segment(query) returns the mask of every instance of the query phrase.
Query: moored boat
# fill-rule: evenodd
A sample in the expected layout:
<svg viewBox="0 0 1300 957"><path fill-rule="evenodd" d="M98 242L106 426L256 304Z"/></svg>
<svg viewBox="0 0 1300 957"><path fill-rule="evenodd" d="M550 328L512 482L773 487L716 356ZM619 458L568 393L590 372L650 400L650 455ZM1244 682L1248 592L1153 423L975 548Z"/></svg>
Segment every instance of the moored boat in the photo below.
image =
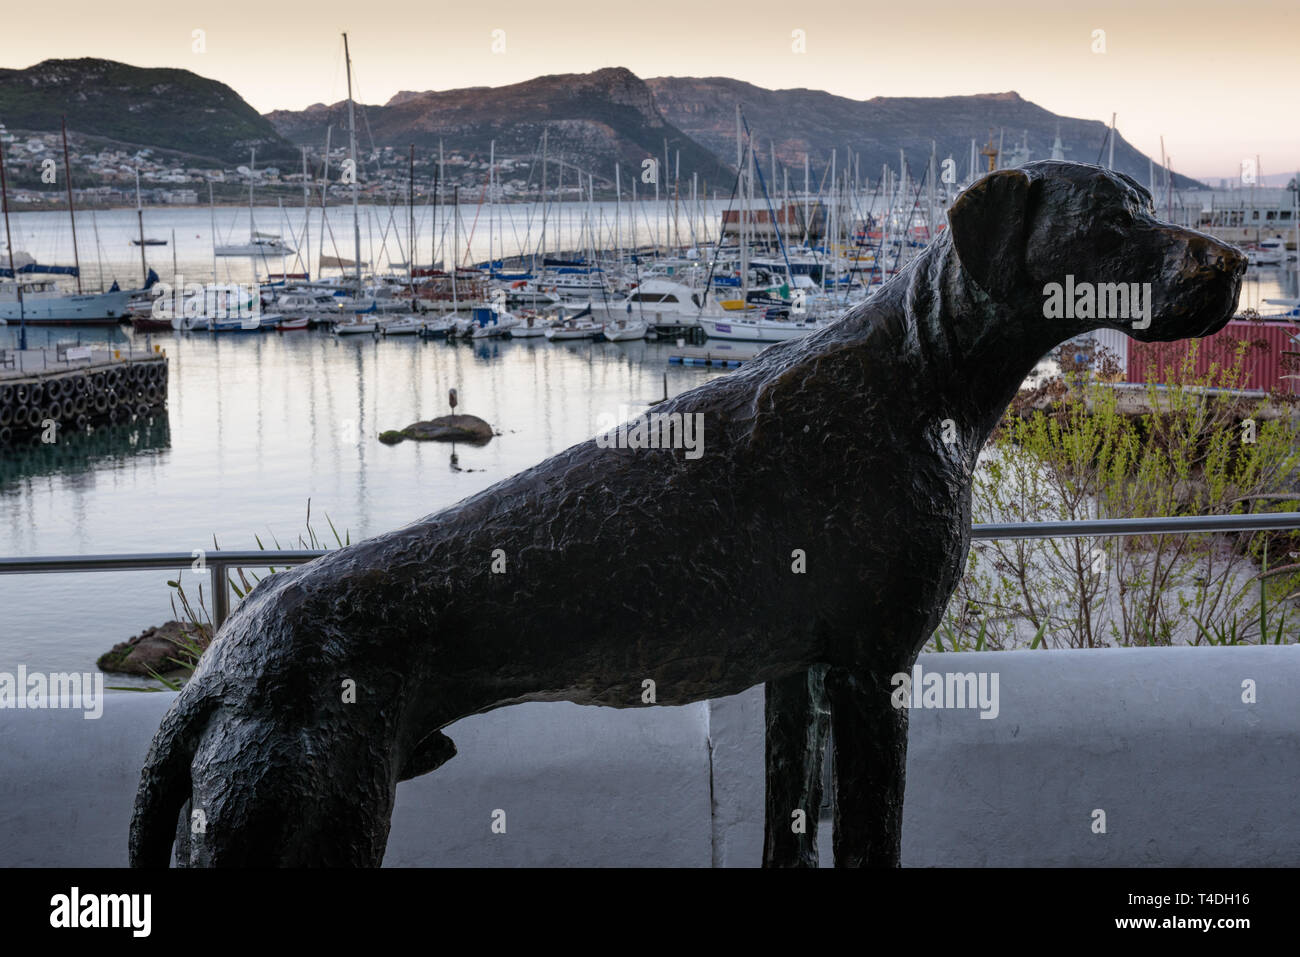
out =
<svg viewBox="0 0 1300 957"><path fill-rule="evenodd" d="M358 315L351 318L337 322L333 326L333 333L340 336L366 334L372 334L377 332L379 328L379 322L372 316L365 317Z"/></svg>
<svg viewBox="0 0 1300 957"><path fill-rule="evenodd" d="M545 331L545 337L550 341L559 341L589 339L593 339L602 334L602 325L593 321L589 316L583 318L573 317L558 321Z"/></svg>
<svg viewBox="0 0 1300 957"><path fill-rule="evenodd" d="M511 338L537 338L544 337L549 323L544 317L538 314L529 314L518 317L518 324L510 330Z"/></svg>
<svg viewBox="0 0 1300 957"><path fill-rule="evenodd" d="M380 321L380 331L385 336L418 335L424 327L424 321L422 317L413 314L409 315L386 318Z"/></svg>
<svg viewBox="0 0 1300 957"><path fill-rule="evenodd" d="M640 340L645 338L649 328L645 321L635 318L622 318L608 321L603 326L603 332L605 339L612 342L623 341Z"/></svg>
<svg viewBox="0 0 1300 957"><path fill-rule="evenodd" d="M749 316L742 314L724 319L701 316L699 323L709 338L737 341L762 342L779 342L801 337L822 327L825 323L815 320L774 319L763 316Z"/></svg>
<svg viewBox="0 0 1300 957"><path fill-rule="evenodd" d="M14 281L0 281L0 318L17 323L22 320L31 325L68 324L114 324L129 316L129 302L135 290L116 290L99 293L77 294L60 292L53 280L21 280L21 310Z"/></svg>

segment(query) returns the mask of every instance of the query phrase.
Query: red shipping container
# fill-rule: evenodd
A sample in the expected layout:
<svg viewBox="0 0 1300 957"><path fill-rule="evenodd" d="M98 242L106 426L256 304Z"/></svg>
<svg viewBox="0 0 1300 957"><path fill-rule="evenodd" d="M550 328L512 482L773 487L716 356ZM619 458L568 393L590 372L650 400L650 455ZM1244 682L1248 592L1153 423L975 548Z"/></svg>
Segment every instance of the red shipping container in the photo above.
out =
<svg viewBox="0 0 1300 957"><path fill-rule="evenodd" d="M1213 367L1220 370L1233 366L1240 342L1248 345L1241 365L1243 378L1231 387L1247 390L1300 394L1300 379L1283 379L1284 374L1300 375L1300 329L1287 322L1258 322L1234 320L1217 333L1199 340L1194 370L1197 376L1204 376ZM1191 344L1188 340L1166 343L1144 343L1130 339L1128 343L1127 382L1146 383L1149 370L1154 369L1156 382L1165 382L1169 372L1178 372ZM1297 353L1288 358L1286 352ZM1214 385L1223 384L1216 378Z"/></svg>

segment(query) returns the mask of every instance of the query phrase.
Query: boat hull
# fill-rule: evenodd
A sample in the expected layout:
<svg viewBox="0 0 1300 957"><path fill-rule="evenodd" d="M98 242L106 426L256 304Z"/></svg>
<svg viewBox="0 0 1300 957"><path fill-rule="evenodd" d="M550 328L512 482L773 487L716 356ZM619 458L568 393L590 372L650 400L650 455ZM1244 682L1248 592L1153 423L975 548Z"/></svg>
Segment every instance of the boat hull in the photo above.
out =
<svg viewBox="0 0 1300 957"><path fill-rule="evenodd" d="M704 330L708 338L733 341L762 342L779 342L799 338L817 330L820 326L815 323L774 322L761 320L730 319L726 320L701 318L698 323Z"/></svg>
<svg viewBox="0 0 1300 957"><path fill-rule="evenodd" d="M81 295L30 295L24 297L21 318L17 299L0 299L0 318L17 325L23 317L28 325L114 324L129 317L129 302L135 290Z"/></svg>
<svg viewBox="0 0 1300 957"><path fill-rule="evenodd" d="M646 323L630 323L620 326L612 323L605 326L603 332L606 339L611 342L640 340L644 339L649 328Z"/></svg>

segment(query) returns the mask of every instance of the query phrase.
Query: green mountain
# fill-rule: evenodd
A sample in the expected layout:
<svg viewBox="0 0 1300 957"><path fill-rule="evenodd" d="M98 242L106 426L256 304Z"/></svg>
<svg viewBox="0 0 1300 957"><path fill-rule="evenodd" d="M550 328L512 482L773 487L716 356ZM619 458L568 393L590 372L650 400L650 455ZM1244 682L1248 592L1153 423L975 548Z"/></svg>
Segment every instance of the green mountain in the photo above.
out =
<svg viewBox="0 0 1300 957"><path fill-rule="evenodd" d="M40 132L59 131L61 117L66 115L69 129L84 135L101 137L127 144L173 150L221 164L247 161L250 148L257 148L258 162L296 159L297 151L274 130L273 126L228 86L181 69L141 68L102 59L85 58L68 60L47 60L25 69L0 69L0 119L9 129Z"/></svg>

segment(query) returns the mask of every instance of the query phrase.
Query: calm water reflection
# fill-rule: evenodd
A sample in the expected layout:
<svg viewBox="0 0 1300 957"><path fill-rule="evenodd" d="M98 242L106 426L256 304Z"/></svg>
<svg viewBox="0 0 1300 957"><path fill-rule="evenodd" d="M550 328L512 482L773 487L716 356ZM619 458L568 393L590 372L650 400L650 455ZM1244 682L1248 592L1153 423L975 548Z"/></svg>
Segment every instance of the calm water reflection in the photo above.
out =
<svg viewBox="0 0 1300 957"><path fill-rule="evenodd" d="M596 434L599 417L626 405L636 412L663 393L665 372L672 395L700 384L718 373L667 365L668 345L653 343L550 343L539 339L457 345L408 339L339 339L317 331L279 334L159 336L171 360L171 389L166 417L68 439L58 445L0 452L0 553L21 555L186 550L211 546L213 535L223 547L256 547L255 535L289 545L302 530L309 497L316 531L329 535L325 515L355 540L414 521ZM0 668L83 669L113 643L171 616L169 574L144 572L0 578ZM460 410L482 416L502 434L484 447L456 446L460 471L451 465L451 446L438 443L380 444L377 433L447 412L447 390L458 389ZM36 341L66 337L69 331L38 331ZM83 331L83 339L123 334ZM198 581L186 570L187 589Z"/></svg>
<svg viewBox="0 0 1300 957"><path fill-rule="evenodd" d="M463 498L596 434L601 414L617 415L623 405L636 412L663 393L665 371L670 395L689 389L721 373L666 364L670 345L653 343L551 343L537 339L455 346L411 339L336 338L320 331L278 334L158 336L172 363L167 414L150 422L65 439L53 447L0 451L0 555L181 551L210 547L214 536L223 547L256 547L256 538L290 544L302 533L308 498L318 533L327 533L326 514L355 540L401 526ZM0 669L84 669L114 643L171 617L169 572L0 577ZM450 446L434 443L380 444L377 433L447 412L447 391L458 389L461 410L481 416L502 433L485 447L458 446L459 471L452 466ZM1294 274L1273 270L1248 276L1241 305L1261 305L1264 298L1296 294ZM79 334L84 341L126 337L119 329L36 329L29 334L32 347ZM8 344L13 329L0 330L0 340ZM200 581L185 571L188 590Z"/></svg>

